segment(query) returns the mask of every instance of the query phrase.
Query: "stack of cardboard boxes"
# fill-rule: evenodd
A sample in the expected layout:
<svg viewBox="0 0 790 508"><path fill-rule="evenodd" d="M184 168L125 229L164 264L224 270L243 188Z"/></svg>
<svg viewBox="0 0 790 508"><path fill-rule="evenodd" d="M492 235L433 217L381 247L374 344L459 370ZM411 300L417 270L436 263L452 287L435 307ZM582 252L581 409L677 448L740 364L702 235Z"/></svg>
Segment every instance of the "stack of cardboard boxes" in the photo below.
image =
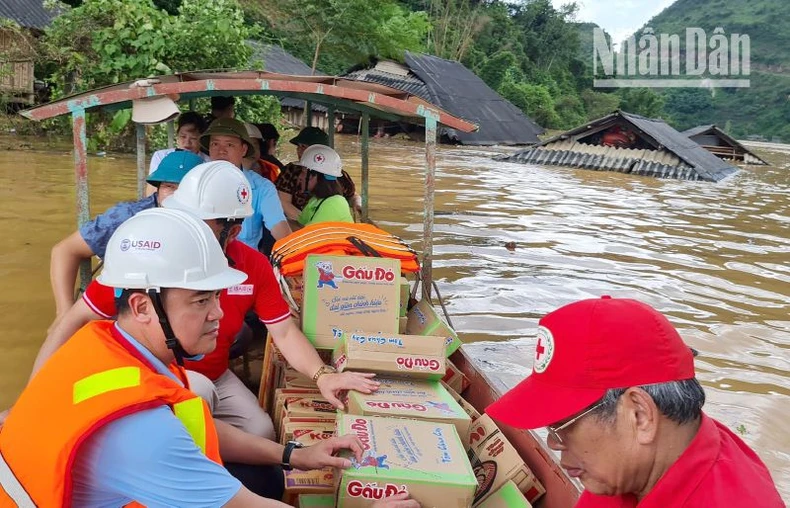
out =
<svg viewBox="0 0 790 508"><path fill-rule="evenodd" d="M303 331L326 361L341 371L375 372L382 386L373 394L350 392L345 413L339 413L321 396L312 380L290 368L272 344L267 344L259 401L273 418L280 441L297 440L309 444L336 434L357 434L365 450L361 462L352 457L353 468L343 471L287 471L285 502L302 507L325 507L362 508L383 497L405 490L424 507L472 507L527 506L545 491L490 418L481 415L459 395L468 387L468 379L446 358L462 344L455 333L425 300L407 310L410 296L408 281L401 276L399 261L382 258L308 255L305 264L302 286L291 280L288 285L302 297L301 322Z"/></svg>

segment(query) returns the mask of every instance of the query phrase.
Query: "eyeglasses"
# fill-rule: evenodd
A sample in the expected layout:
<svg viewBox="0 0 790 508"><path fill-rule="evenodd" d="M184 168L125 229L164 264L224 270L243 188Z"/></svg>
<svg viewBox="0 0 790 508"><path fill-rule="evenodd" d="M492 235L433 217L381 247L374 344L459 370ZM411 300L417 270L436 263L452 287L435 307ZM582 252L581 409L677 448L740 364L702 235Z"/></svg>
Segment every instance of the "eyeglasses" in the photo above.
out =
<svg viewBox="0 0 790 508"><path fill-rule="evenodd" d="M602 406L604 402L600 402L589 408L570 420L557 427L549 426L545 427L548 431L549 437L557 442L562 445L565 444L562 439L560 435L560 431L566 429L588 414L592 412Z"/></svg>

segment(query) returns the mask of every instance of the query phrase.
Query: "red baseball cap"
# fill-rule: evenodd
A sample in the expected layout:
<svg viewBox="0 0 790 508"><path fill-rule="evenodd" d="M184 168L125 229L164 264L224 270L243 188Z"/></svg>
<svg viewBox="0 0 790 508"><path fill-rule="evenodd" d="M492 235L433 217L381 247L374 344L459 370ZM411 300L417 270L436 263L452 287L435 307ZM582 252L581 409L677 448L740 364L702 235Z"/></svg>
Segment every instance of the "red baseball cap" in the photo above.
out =
<svg viewBox="0 0 790 508"><path fill-rule="evenodd" d="M601 399L607 390L687 379L695 377L692 352L666 317L648 305L631 299L616 299L606 296L599 299L582 300L562 307L540 319L532 374L485 410L493 418L512 427L530 429L544 427L574 415Z"/></svg>

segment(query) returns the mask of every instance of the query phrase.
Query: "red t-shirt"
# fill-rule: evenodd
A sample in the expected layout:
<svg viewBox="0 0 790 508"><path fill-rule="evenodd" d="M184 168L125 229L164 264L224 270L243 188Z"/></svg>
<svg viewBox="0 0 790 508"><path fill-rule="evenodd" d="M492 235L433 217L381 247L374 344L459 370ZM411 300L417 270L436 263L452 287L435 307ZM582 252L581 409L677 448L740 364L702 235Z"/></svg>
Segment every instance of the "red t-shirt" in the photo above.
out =
<svg viewBox="0 0 790 508"><path fill-rule="evenodd" d="M242 327L245 316L249 310L254 310L262 322L267 325L278 323L290 318L290 309L282 296L271 266L267 258L263 254L234 239L227 247L227 254L235 263L234 268L247 274L248 278L241 284L222 291L220 297L221 307L225 316L220 320L219 333L216 349L198 362L185 361L186 368L199 372L214 380L220 376L228 367L230 348ZM87 288L82 297L86 304L95 312L105 318L112 318L116 313L114 298L114 289L100 284L94 280Z"/></svg>
<svg viewBox="0 0 790 508"><path fill-rule="evenodd" d="M764 463L742 440L723 425L703 414L699 431L689 446L678 459L664 474L649 493L638 504L635 496L600 496L584 492L578 502L576 508L706 508L729 508L735 506L769 508L781 508L785 506Z"/></svg>

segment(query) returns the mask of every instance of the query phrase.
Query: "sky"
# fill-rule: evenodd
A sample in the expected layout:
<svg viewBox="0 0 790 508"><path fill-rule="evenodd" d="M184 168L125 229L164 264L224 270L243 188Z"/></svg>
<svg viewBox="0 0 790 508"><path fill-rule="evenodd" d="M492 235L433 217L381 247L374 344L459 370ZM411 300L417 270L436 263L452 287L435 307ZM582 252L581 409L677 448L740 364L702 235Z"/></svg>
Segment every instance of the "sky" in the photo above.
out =
<svg viewBox="0 0 790 508"><path fill-rule="evenodd" d="M579 7L576 21L593 22L605 29L612 37L614 41L618 43L627 38L665 8L674 3L675 0L575 0ZM552 0L553 4L557 7L570 2L566 0Z"/></svg>

